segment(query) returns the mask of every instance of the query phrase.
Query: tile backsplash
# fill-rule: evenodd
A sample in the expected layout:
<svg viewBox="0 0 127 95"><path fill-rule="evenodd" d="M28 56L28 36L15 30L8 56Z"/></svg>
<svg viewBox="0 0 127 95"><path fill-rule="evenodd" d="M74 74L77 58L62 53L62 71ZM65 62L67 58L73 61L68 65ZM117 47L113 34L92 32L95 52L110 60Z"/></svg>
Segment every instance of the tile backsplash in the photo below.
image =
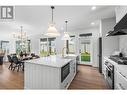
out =
<svg viewBox="0 0 127 95"><path fill-rule="evenodd" d="M119 36L119 48L121 52L122 52L124 56L127 56L127 35L121 35L123 36Z"/></svg>

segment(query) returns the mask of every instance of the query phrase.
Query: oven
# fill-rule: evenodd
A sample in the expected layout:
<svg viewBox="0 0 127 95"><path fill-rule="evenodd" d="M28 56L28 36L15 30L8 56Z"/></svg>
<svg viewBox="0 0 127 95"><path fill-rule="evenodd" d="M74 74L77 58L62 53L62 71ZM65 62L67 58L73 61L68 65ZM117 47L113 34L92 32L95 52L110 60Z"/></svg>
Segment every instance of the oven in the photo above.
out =
<svg viewBox="0 0 127 95"><path fill-rule="evenodd" d="M105 61L105 64L104 62L106 72L105 73L105 77L109 85L113 90L114 88L114 65L107 61Z"/></svg>

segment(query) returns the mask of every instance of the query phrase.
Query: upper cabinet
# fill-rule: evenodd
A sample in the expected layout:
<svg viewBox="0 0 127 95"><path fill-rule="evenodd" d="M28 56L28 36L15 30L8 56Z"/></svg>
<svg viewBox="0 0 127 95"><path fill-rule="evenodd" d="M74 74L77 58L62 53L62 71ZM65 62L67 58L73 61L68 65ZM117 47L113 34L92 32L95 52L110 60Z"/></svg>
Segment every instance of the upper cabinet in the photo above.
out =
<svg viewBox="0 0 127 95"><path fill-rule="evenodd" d="M127 12L127 6L118 6L118 8L117 6L115 10L116 16L116 23L117 23L124 17Z"/></svg>

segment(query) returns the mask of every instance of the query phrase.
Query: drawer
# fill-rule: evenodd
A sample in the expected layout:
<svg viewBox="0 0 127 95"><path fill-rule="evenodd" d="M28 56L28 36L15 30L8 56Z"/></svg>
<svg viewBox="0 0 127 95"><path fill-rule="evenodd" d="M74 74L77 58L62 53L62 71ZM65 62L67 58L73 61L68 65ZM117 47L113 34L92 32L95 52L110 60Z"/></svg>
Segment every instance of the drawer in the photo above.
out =
<svg viewBox="0 0 127 95"><path fill-rule="evenodd" d="M127 80L124 76L123 74L122 76L122 73L118 71L116 71L117 75L116 73L116 84L119 89L125 90L126 89L127 91Z"/></svg>

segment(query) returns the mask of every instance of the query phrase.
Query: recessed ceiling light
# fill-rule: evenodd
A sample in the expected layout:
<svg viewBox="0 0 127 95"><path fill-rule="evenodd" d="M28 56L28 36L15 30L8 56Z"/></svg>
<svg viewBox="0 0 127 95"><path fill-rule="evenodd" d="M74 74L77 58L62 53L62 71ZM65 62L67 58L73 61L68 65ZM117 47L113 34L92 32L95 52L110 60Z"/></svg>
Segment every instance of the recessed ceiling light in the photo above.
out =
<svg viewBox="0 0 127 95"><path fill-rule="evenodd" d="M92 21L91 25L95 25L94 21L93 23Z"/></svg>
<svg viewBox="0 0 127 95"><path fill-rule="evenodd" d="M92 10L96 10L96 6L94 6L90 9Z"/></svg>

